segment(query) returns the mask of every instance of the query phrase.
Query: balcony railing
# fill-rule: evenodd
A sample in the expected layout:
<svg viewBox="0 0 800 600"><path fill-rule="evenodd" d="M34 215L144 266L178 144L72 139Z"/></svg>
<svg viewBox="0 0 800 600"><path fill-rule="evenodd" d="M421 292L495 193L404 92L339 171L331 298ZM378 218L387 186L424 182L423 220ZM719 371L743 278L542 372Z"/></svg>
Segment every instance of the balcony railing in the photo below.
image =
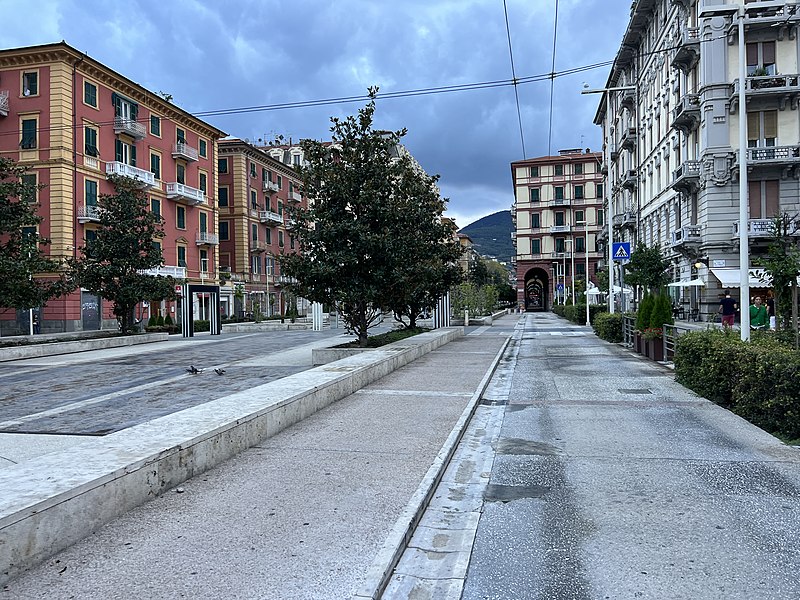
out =
<svg viewBox="0 0 800 600"><path fill-rule="evenodd" d="M699 94L685 94L680 100L677 106L673 109L672 116L673 117L672 126L687 135L696 129L700 123L700 99Z"/></svg>
<svg viewBox="0 0 800 600"><path fill-rule="evenodd" d="M8 115L9 109L9 90L0 90L0 116L4 117Z"/></svg>
<svg viewBox="0 0 800 600"><path fill-rule="evenodd" d="M787 74L783 75L748 76L745 81L745 91L749 103L751 99L765 98L774 99L782 111L786 108L787 102L791 101L791 108L797 108L800 94L800 74ZM735 113L738 109L739 79L733 81L731 97L731 112Z"/></svg>
<svg viewBox="0 0 800 600"><path fill-rule="evenodd" d="M114 161L106 163L106 172L109 176L113 175L127 177L137 182L138 187L143 188L150 188L156 186L154 173L120 162Z"/></svg>
<svg viewBox="0 0 800 600"><path fill-rule="evenodd" d="M197 245L219 245L219 238L218 234L210 233L201 231L197 233L196 241Z"/></svg>
<svg viewBox="0 0 800 600"><path fill-rule="evenodd" d="M161 266L145 270L139 271L142 274L157 276L170 276L177 279L186 279L186 267L172 266L165 266Z"/></svg>
<svg viewBox="0 0 800 600"><path fill-rule="evenodd" d="M568 225L558 225L554 226L551 226L549 230L551 234L552 233L560 233L569 232L570 230L570 226Z"/></svg>
<svg viewBox="0 0 800 600"><path fill-rule="evenodd" d="M289 200L297 203L301 202L302 198L301 194L298 192L291 192L289 195Z"/></svg>
<svg viewBox="0 0 800 600"><path fill-rule="evenodd" d="M617 227L628 227L635 228L637 219L637 214L633 211L627 211L613 216L613 225Z"/></svg>
<svg viewBox="0 0 800 600"><path fill-rule="evenodd" d="M283 224L283 219L281 215L275 212L267 210L263 210L258 212L259 220L263 223L274 222L279 224Z"/></svg>
<svg viewBox="0 0 800 600"><path fill-rule="evenodd" d="M265 240L250 240L250 248L251 252L263 252L267 250L268 246Z"/></svg>
<svg viewBox="0 0 800 600"><path fill-rule="evenodd" d="M173 182L166 183L166 189L167 197L178 201L182 201L190 205L197 205L206 204L206 198L203 191L186 185L181 183Z"/></svg>
<svg viewBox="0 0 800 600"><path fill-rule="evenodd" d="M570 206L572 202L572 200L568 198L556 198L549 201L550 206L551 205L560 206Z"/></svg>
<svg viewBox="0 0 800 600"><path fill-rule="evenodd" d="M697 26L692 28L687 28L682 30L675 55L672 60L671 65L673 68L677 68L686 73L692 69L699 61L700 53L700 32Z"/></svg>
<svg viewBox="0 0 800 600"><path fill-rule="evenodd" d="M190 146L184 142L178 142L173 147L172 154L173 158L182 158L189 161L198 161L198 150L195 148Z"/></svg>
<svg viewBox="0 0 800 600"><path fill-rule="evenodd" d="M78 222L84 223L87 222L99 222L100 218L100 210L98 206L80 206L77 208L76 215Z"/></svg>
<svg viewBox="0 0 800 600"><path fill-rule="evenodd" d="M635 126L629 126L624 130L620 139L620 147L624 149L633 150L635 149L636 141L637 130Z"/></svg>
<svg viewBox="0 0 800 600"><path fill-rule="evenodd" d="M557 259L566 258L571 258L571 252L561 252L555 251L557 252L551 252L550 255L551 258L559 258Z"/></svg>
<svg viewBox="0 0 800 600"><path fill-rule="evenodd" d="M632 190L638 188L638 177L636 169L630 169L623 173L622 177L621 186L624 188Z"/></svg>
<svg viewBox="0 0 800 600"><path fill-rule="evenodd" d="M296 282L296 279L292 277L282 275L278 275L274 277L274 284L278 286L283 285L294 283Z"/></svg>
<svg viewBox="0 0 800 600"><path fill-rule="evenodd" d="M624 108L633 109L635 104L636 98L636 89L627 89L622 91L622 96L620 101L620 105Z"/></svg>
<svg viewBox="0 0 800 600"><path fill-rule="evenodd" d="M770 238L774 236L774 219L748 219L748 238ZM800 226L793 222L787 234L791 236L800 236ZM732 238L739 239L739 222L734 220L732 228Z"/></svg>
<svg viewBox="0 0 800 600"><path fill-rule="evenodd" d="M678 191L691 192L697 189L699 185L702 163L696 160L687 160L681 164L678 168L673 171L673 180L671 186L674 190Z"/></svg>
<svg viewBox="0 0 800 600"><path fill-rule="evenodd" d="M701 231L700 226L694 225L690 226L685 226L671 233L671 246L674 247L682 246L688 244L696 244L701 242Z"/></svg>
<svg viewBox="0 0 800 600"><path fill-rule="evenodd" d="M268 193L275 193L279 191L277 183L268 180L262 182L262 188L263 192Z"/></svg>
<svg viewBox="0 0 800 600"><path fill-rule="evenodd" d="M748 166L769 165L782 165L800 163L800 145L794 145L792 146L779 146L755 148L748 148L747 155Z"/></svg>
<svg viewBox="0 0 800 600"><path fill-rule="evenodd" d="M139 123L135 120L119 116L115 116L114 129L115 134L123 133L131 136L137 139L144 139L147 134L145 124Z"/></svg>

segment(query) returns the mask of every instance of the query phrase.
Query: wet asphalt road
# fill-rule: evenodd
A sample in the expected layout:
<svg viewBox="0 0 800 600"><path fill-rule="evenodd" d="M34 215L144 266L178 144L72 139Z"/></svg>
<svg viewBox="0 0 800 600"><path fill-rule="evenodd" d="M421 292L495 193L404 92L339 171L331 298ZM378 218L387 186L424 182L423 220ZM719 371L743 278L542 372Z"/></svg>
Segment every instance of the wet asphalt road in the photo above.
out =
<svg viewBox="0 0 800 600"><path fill-rule="evenodd" d="M204 336L156 344L129 347L124 353L95 351L90 361L82 354L0 363L0 433L28 433L84 435L104 435L311 368L309 348L307 361L285 360L285 353L299 346L343 334L341 329L320 332L290 331ZM194 376L186 371L191 364L205 371ZM217 376L213 367L225 368L225 375Z"/></svg>

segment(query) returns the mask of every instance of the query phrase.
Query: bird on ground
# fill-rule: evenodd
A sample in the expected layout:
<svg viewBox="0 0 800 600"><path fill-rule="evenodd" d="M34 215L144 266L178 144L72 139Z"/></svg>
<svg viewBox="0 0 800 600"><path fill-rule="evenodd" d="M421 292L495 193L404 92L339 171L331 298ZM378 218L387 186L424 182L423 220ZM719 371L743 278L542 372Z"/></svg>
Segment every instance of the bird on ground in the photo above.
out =
<svg viewBox="0 0 800 600"><path fill-rule="evenodd" d="M216 368L214 369L215 373L216 373L221 376L225 374L225 369L221 368Z"/></svg>
<svg viewBox="0 0 800 600"><path fill-rule="evenodd" d="M197 374L202 373L203 369L199 369L194 366L195 365L190 365L190 366L186 371L192 374Z"/></svg>

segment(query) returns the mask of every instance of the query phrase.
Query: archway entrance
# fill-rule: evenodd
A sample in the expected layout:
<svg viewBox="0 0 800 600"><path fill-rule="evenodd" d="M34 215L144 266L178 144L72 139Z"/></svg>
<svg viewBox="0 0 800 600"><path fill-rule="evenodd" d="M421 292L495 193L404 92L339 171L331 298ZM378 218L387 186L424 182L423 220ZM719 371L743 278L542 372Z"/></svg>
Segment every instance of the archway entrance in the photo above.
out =
<svg viewBox="0 0 800 600"><path fill-rule="evenodd" d="M525 311L544 311L548 310L548 301L549 279L547 272L540 268L535 268L529 270L525 275Z"/></svg>

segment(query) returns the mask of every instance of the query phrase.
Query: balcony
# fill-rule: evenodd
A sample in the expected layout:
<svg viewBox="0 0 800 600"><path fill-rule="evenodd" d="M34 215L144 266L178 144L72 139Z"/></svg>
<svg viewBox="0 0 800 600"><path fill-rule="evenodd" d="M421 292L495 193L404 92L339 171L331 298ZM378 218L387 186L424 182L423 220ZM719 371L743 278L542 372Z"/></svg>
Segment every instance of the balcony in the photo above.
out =
<svg viewBox="0 0 800 600"><path fill-rule="evenodd" d="M166 184L167 198L182 202L191 206L207 204L206 200L205 193L201 190L176 182L170 182Z"/></svg>
<svg viewBox="0 0 800 600"><path fill-rule="evenodd" d="M302 195L298 192L294 192L294 191L289 194L288 200L291 202L298 203L302 201Z"/></svg>
<svg viewBox="0 0 800 600"><path fill-rule="evenodd" d="M557 252L551 252L550 255L551 258L555 258L560 259L567 258L567 259L571 258L571 252L563 252L565 251L560 252L556 251Z"/></svg>
<svg viewBox="0 0 800 600"><path fill-rule="evenodd" d="M616 160L619 158L620 150L619 146L614 142L610 142L609 145L609 152L611 160Z"/></svg>
<svg viewBox="0 0 800 600"><path fill-rule="evenodd" d="M638 187L638 177L636 169L629 169L622 174L621 187L625 189L634 190Z"/></svg>
<svg viewBox="0 0 800 600"><path fill-rule="evenodd" d="M280 286L295 283L296 279L292 277L282 275L274 276L274 283L276 286Z"/></svg>
<svg viewBox="0 0 800 600"><path fill-rule="evenodd" d="M156 185L154 173L120 162L114 161L106 163L106 172L107 176L122 176L133 180L137 183L137 187L144 189L152 188Z"/></svg>
<svg viewBox="0 0 800 600"><path fill-rule="evenodd" d="M632 211L627 211L613 216L613 226L619 228L626 228L635 229L637 225L637 216L636 212Z"/></svg>
<svg viewBox="0 0 800 600"><path fill-rule="evenodd" d="M198 150L190 146L184 142L178 142L173 147L172 154L173 158L180 158L189 161L198 161Z"/></svg>
<svg viewBox="0 0 800 600"><path fill-rule="evenodd" d="M557 225L549 227L549 231L551 233L562 233L569 232L570 230L570 226L568 225Z"/></svg>
<svg viewBox="0 0 800 600"><path fill-rule="evenodd" d="M156 276L172 277L178 279L186 279L186 267L172 266L165 266L161 266L145 270L139 271L142 274Z"/></svg>
<svg viewBox="0 0 800 600"><path fill-rule="evenodd" d="M265 252L268 248L266 241L262 240L250 240L250 251L254 253L258 253Z"/></svg>
<svg viewBox="0 0 800 600"><path fill-rule="evenodd" d="M100 209L96 206L80 206L77 208L76 215L77 221L81 223L92 222L100 222Z"/></svg>
<svg viewBox="0 0 800 600"><path fill-rule="evenodd" d="M702 163L696 160L687 160L681 164L678 168L673 171L673 180L671 186L674 190L684 193L690 194L699 189Z"/></svg>
<svg viewBox="0 0 800 600"><path fill-rule="evenodd" d="M268 223L273 222L279 224L283 224L283 219L281 215L275 212L268 210L263 210L258 213L259 220L263 223Z"/></svg>
<svg viewBox="0 0 800 600"><path fill-rule="evenodd" d="M686 135L688 135L699 127L701 118L700 105L700 98L699 94L685 94L680 100L676 107L672 110L672 122L671 126Z"/></svg>
<svg viewBox="0 0 800 600"><path fill-rule="evenodd" d="M549 201L548 204L554 206L569 206L572 204L572 200L568 198L556 198Z"/></svg>
<svg viewBox="0 0 800 600"><path fill-rule="evenodd" d="M780 110L784 110L788 103L792 109L797 109L800 96L800 75L796 74L781 75L750 76L745 79L745 91L748 107L754 102L761 100L776 104ZM738 109L739 79L733 81L730 99L730 113L735 114Z"/></svg>
<svg viewBox="0 0 800 600"><path fill-rule="evenodd" d="M800 145L794 145L792 146L779 146L755 148L748 148L747 153L747 163L749 168L769 166L776 166L783 167L795 165L800 165Z"/></svg>
<svg viewBox="0 0 800 600"><path fill-rule="evenodd" d="M699 61L700 55L700 33L697 27L683 29L678 40L676 53L671 62L671 66L680 70L686 75Z"/></svg>
<svg viewBox="0 0 800 600"><path fill-rule="evenodd" d="M794 39L794 34L791 30L800 22L800 13L797 9L797 4L792 1L761 1L757 2L747 3L744 9L746 14L745 23L745 28L748 35L760 30L777 31L777 38L780 42L788 35L789 39ZM737 34L737 24L735 20L731 25L728 32L729 43L733 44Z"/></svg>
<svg viewBox="0 0 800 600"><path fill-rule="evenodd" d="M689 226L685 226L671 233L671 246L674 248L690 245L698 245L701 241L701 233L700 226L696 225Z"/></svg>
<svg viewBox="0 0 800 600"><path fill-rule="evenodd" d="M147 133L145 125L135 120L116 115L114 123L114 130L115 134L123 133L131 136L138 140L144 139L146 137Z"/></svg>
<svg viewBox="0 0 800 600"><path fill-rule="evenodd" d="M768 239L774 237L774 219L748 219L748 230L747 234L749 239ZM800 226L793 222L787 234L791 236L800 236ZM734 220L732 228L732 239L739 239L739 222Z"/></svg>
<svg viewBox="0 0 800 600"><path fill-rule="evenodd" d="M262 188L263 192L271 194L279 191L278 184L271 181L262 181Z"/></svg>
<svg viewBox="0 0 800 600"><path fill-rule="evenodd" d="M203 245L215 245L215 246L219 244L219 239L218 234L210 233L201 231L197 233L196 243L198 246Z"/></svg>
<svg viewBox="0 0 800 600"><path fill-rule="evenodd" d="M632 89L627 89L622 91L622 96L620 102L620 106L629 110L633 110L636 100L636 90Z"/></svg>
<svg viewBox="0 0 800 600"><path fill-rule="evenodd" d="M4 117L8 115L9 109L9 90L0 90L0 117Z"/></svg>
<svg viewBox="0 0 800 600"><path fill-rule="evenodd" d="M620 139L620 147L623 149L634 150L636 145L636 140L637 130L635 126L629 126L623 130L622 136Z"/></svg>

